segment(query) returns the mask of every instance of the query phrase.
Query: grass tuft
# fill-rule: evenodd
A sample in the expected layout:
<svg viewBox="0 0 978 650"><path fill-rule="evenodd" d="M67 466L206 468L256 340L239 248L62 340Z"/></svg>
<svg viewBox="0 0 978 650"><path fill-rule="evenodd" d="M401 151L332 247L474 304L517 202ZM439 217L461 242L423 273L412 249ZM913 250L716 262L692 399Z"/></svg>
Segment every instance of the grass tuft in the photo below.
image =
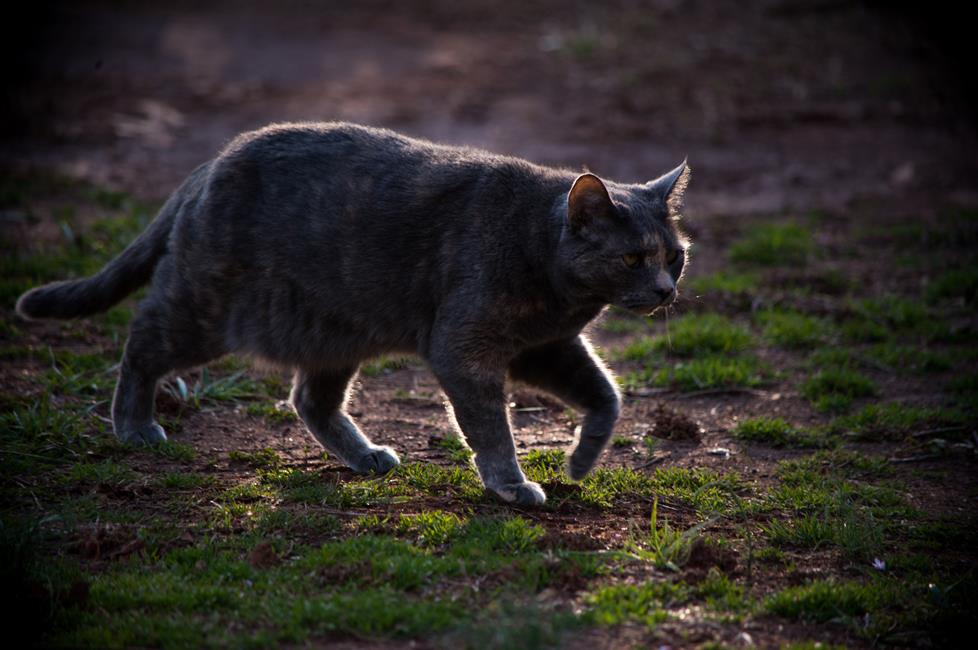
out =
<svg viewBox="0 0 978 650"><path fill-rule="evenodd" d="M768 612L789 618L808 622L821 623L836 620L859 617L889 602L892 596L882 587L875 584L864 584L853 582L820 581L796 587L790 587L768 598L765 602L765 608Z"/></svg>
<svg viewBox="0 0 978 650"><path fill-rule="evenodd" d="M733 262L748 266L798 266L806 264L814 252L814 241L810 231L795 222L764 224L756 226L730 247L730 258Z"/></svg>
<svg viewBox="0 0 978 650"><path fill-rule="evenodd" d="M667 521L658 522L658 498L653 503L648 531L633 531L625 545L626 550L642 560L653 563L657 568L678 571L689 559L694 545L699 541L702 530L712 523L712 520L702 522L686 530L674 530Z"/></svg>
<svg viewBox="0 0 978 650"><path fill-rule="evenodd" d="M765 443L777 447L820 447L825 446L830 443L822 434L814 430L806 430L800 429L780 418L771 418L762 416L745 420L738 423L733 431L733 436L743 441Z"/></svg>
<svg viewBox="0 0 978 650"><path fill-rule="evenodd" d="M802 384L801 389L802 395L809 399L819 411L842 411L847 409L855 398L874 396L878 393L875 384L868 378L856 371L846 367L831 367L820 370Z"/></svg>
<svg viewBox="0 0 978 650"><path fill-rule="evenodd" d="M810 349L830 338L833 329L826 321L792 311L766 311L758 314L756 318L763 328L763 335L768 341L780 346L793 349Z"/></svg>

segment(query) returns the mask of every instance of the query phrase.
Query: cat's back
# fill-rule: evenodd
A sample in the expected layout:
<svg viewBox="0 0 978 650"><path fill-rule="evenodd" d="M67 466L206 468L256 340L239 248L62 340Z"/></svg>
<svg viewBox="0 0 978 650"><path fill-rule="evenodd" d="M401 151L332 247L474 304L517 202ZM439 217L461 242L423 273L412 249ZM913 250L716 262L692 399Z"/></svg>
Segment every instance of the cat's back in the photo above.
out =
<svg viewBox="0 0 978 650"><path fill-rule="evenodd" d="M390 130L342 122L305 122L301 123L278 123L238 135L222 151L217 159L221 165L262 162L272 164L281 160L323 155L327 153L333 156L372 154L396 157L424 147L423 141L413 139Z"/></svg>
<svg viewBox="0 0 978 650"><path fill-rule="evenodd" d="M308 233L307 243L330 246L358 243L361 252L386 241L407 237L423 250L406 251L416 256L434 252L447 236L455 247L468 233L484 242L487 231L510 231L531 212L548 211L555 195L560 194L570 172L545 168L520 159L471 148L441 145L403 135L390 130L339 122L276 124L237 136L215 160L210 177L213 221L227 228L233 221L241 230L251 228L265 240ZM276 226L273 232L267 231L269 224Z"/></svg>
<svg viewBox="0 0 978 650"><path fill-rule="evenodd" d="M273 176L277 170L287 171L290 178L328 183L330 177L344 179L354 177L388 181L385 188L389 191L416 186L436 187L445 184L457 184L498 175L505 180L527 183L551 181L556 177L565 178L573 172L543 167L518 158L502 155L471 147L439 144L401 134L391 130L343 122L308 122L275 124L239 135L227 145L215 161L215 172L235 174L247 170L264 172L266 180L287 181Z"/></svg>

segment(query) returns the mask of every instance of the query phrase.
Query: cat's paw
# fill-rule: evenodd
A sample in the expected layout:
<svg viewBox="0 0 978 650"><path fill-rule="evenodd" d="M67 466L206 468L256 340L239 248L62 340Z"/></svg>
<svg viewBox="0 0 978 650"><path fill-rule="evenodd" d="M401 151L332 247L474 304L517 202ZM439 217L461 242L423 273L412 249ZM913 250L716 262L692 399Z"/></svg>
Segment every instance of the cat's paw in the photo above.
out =
<svg viewBox="0 0 978 650"><path fill-rule="evenodd" d="M163 443L167 441L167 437L163 429L159 424L154 422L139 427L125 428L121 429L116 432L117 437L121 442L135 446L151 446Z"/></svg>
<svg viewBox="0 0 978 650"><path fill-rule="evenodd" d="M538 506L543 505L546 501L546 494L542 488L537 482L526 481L521 483L513 483L490 487L490 491L507 503L526 506Z"/></svg>
<svg viewBox="0 0 978 650"><path fill-rule="evenodd" d="M596 462L596 458L585 459L576 451L571 455L566 467L566 471L569 477L574 481L578 481L584 478L592 468Z"/></svg>
<svg viewBox="0 0 978 650"><path fill-rule="evenodd" d="M351 464L351 469L359 473L371 473L384 474L390 471L400 464L399 458L394 450L386 446L373 448L358 459L355 463Z"/></svg>

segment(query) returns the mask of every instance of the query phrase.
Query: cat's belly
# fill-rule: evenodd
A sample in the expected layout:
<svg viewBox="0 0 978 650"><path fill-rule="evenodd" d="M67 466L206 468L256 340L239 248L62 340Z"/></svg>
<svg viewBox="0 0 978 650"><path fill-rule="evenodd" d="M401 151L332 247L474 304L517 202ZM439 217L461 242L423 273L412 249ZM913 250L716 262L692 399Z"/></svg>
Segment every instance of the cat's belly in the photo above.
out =
<svg viewBox="0 0 978 650"><path fill-rule="evenodd" d="M406 319L394 326L389 320L360 314L356 316L342 312L324 310L320 307L291 305L294 309L279 309L275 304L264 306L248 300L240 302L230 310L225 330L228 347L233 351L254 355L279 364L303 368L356 366L366 359L390 352L416 352L420 335L418 327Z"/></svg>

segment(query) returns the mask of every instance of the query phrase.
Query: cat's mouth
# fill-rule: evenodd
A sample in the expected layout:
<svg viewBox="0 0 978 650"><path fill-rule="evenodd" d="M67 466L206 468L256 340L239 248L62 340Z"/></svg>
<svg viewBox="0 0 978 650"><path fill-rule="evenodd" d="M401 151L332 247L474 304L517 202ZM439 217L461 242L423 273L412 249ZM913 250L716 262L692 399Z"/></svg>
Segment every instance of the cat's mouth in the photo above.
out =
<svg viewBox="0 0 978 650"><path fill-rule="evenodd" d="M622 306L626 309L638 315L647 316L651 315L656 310L663 305L660 303L653 305L627 304Z"/></svg>

